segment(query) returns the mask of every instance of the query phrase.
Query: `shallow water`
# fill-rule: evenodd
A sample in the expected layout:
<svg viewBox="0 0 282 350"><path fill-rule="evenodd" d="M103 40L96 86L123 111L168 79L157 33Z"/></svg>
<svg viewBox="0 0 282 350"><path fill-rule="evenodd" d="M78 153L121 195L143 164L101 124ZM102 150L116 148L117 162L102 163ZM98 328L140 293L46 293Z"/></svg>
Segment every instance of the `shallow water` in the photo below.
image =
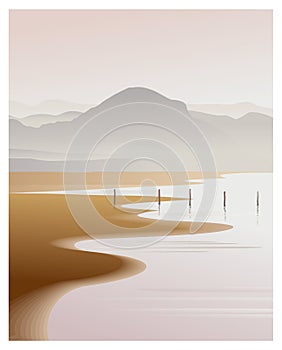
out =
<svg viewBox="0 0 282 350"><path fill-rule="evenodd" d="M217 193L208 221L231 224L234 228L221 232L182 236L169 236L154 244L146 247L147 238L124 238L99 241L92 240L79 242L75 245L81 250L104 252L128 256L144 261L148 267L143 273L123 280L79 288L67 294L57 302L51 313L49 321L49 339L65 339L91 340L98 339L118 339L233 340L264 340L272 338L272 174L264 174L233 174L217 181ZM145 217L166 220L173 220L179 216L179 212L184 212L183 220L192 221L200 205L203 185L195 183L192 187L192 203L191 212L186 199L175 202L175 206L171 208L170 203L162 202L159 213L157 203L137 203L129 206L142 209L150 207L153 211L140 214ZM136 195L141 189L131 188L122 190L123 194ZM161 189L162 196L171 195L172 189L164 185ZM155 194L155 188L142 188L144 195ZM226 213L223 209L222 194L225 190L227 194ZM108 245L130 247L145 245L138 249L125 249L110 247ZM260 206L257 214L256 197L257 190L260 194ZM187 184L183 184L183 188L178 186L179 193L187 193ZM95 190L95 194L102 194L103 190Z"/></svg>

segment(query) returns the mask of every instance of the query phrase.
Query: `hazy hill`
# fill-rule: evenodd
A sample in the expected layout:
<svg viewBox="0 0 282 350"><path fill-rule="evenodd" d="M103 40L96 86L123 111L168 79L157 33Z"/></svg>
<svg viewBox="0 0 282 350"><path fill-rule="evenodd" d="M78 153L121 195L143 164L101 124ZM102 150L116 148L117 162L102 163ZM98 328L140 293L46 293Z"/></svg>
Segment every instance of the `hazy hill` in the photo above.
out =
<svg viewBox="0 0 282 350"><path fill-rule="evenodd" d="M272 117L273 112L271 108L262 107L251 103L245 102L240 103L232 104L188 104L188 110L197 111L209 114L219 115L223 115L232 117L236 119L241 117L248 113L254 112L264 114Z"/></svg>
<svg viewBox="0 0 282 350"><path fill-rule="evenodd" d="M132 140L150 139L173 148L176 155L187 164L190 170L198 170L196 160L192 150L187 147L186 142L193 147L199 142L192 126L182 135L183 141L179 136L182 132L185 123L191 119L198 127L210 145L219 171L272 171L272 118L260 113L249 113L238 119L225 116L217 116L194 111L189 113L184 102L169 99L154 91L143 88L129 88L118 93L70 121L43 125L38 128L27 127L16 120L10 120L10 149L37 151L45 152L45 156L37 159L46 159L46 152L52 152L65 154L73 140L74 135L79 131L80 139L73 149L72 159L78 159L78 153L82 157L89 157L85 153L94 146L95 141L100 140L91 156L91 160L98 160L98 154L108 156L115 152L111 157L121 159L135 159L144 155L155 157L173 170L180 170L174 168L179 165L168 162L168 155L150 144L137 142L123 151L121 145ZM153 122L158 123L158 128L148 124ZM24 167L24 163L21 159L21 166ZM33 161L33 169L37 168ZM110 134L110 130L117 128ZM122 129L118 126L122 124Z"/></svg>
<svg viewBox="0 0 282 350"><path fill-rule="evenodd" d="M83 112L87 110L92 107L90 105L86 105L74 103L58 100L48 100L33 106L28 105L18 102L14 101L10 101L9 108L9 114L16 118L22 118L27 116L38 115L56 115L64 113L70 111L76 111Z"/></svg>
<svg viewBox="0 0 282 350"><path fill-rule="evenodd" d="M56 115L46 114L41 114L33 115L21 118L16 118L12 116L9 117L12 119L16 119L26 126L37 127L39 127L43 125L53 123L65 121L70 121L74 119L83 113L76 111L69 111L61 114Z"/></svg>

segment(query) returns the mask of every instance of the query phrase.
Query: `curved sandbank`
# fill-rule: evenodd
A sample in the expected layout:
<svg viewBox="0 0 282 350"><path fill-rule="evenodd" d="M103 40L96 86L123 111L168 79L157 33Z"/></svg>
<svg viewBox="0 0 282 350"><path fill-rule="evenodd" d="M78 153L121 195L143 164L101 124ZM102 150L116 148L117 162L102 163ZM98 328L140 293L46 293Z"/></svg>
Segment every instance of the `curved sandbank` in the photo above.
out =
<svg viewBox="0 0 282 350"><path fill-rule="evenodd" d="M74 241L89 238L73 218L70 212L64 195L33 194L10 194L10 339L19 340L30 339L48 339L47 328L48 316L57 300L70 290L81 286L115 280L142 272L146 268L144 263L134 259L112 255L80 251L73 247ZM90 199L97 210L107 221L113 223L111 232L100 224L96 228L99 237L113 237L120 237L121 232L126 231L123 237L132 237L152 235L163 235L170 222L158 221L157 225L150 225L157 221L138 217L136 211L126 211L113 207L106 196L91 196ZM233 226L214 223L204 223L196 233L216 232L230 229ZM170 234L189 234L189 222L179 222ZM126 204L130 201L151 201L155 199L148 197L119 198ZM55 241L69 239L71 243L69 247L56 246ZM171 200L171 198L162 198L162 200Z"/></svg>
<svg viewBox="0 0 282 350"><path fill-rule="evenodd" d="M98 283L102 283L127 277L142 272L145 268L145 264L135 259L107 254L86 252L75 249L63 249L52 244L54 240L73 237L77 235L77 226L70 215L63 195L54 199L43 196L21 195L10 195L10 340L31 340L48 339L47 330L47 325L49 314L57 300L70 290L83 286ZM89 239L81 229L79 239Z"/></svg>

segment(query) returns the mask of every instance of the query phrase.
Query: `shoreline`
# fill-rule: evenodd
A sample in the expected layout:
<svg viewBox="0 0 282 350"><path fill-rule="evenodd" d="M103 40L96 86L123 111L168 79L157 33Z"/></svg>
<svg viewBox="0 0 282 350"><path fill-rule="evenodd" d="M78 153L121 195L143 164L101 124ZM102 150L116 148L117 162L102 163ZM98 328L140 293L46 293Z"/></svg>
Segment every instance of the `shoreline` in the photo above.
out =
<svg viewBox="0 0 282 350"><path fill-rule="evenodd" d="M144 271L146 267L144 263L135 259L125 257L116 255L112 255L104 253L96 253L92 252L93 255L107 255L120 259L121 263L121 267L110 272L102 273L93 277L67 281L65 282L52 284L48 286L39 288L10 301L10 319L9 340L48 340L48 324L49 316L53 308L58 301L62 297L67 293L77 288L114 281L129 277Z"/></svg>
<svg viewBox="0 0 282 350"><path fill-rule="evenodd" d="M85 183L87 189L96 189L104 187L104 182L111 182L116 183L117 179L120 187L138 187L143 182L149 179L153 183L159 186L172 184L171 180L173 176L173 180L177 182L173 184L183 184L187 180L197 180L201 181L204 175L200 172L192 172L188 173L176 172L167 173L161 172L129 172L121 174L113 172L104 173L100 172L92 172L85 175ZM57 190L64 190L64 173L56 172L9 172L9 178L10 192L40 191ZM84 174L78 173L67 173L68 182L79 183L83 180ZM225 173L217 172L216 177L221 178ZM206 178L210 176L210 173L205 173ZM83 189L83 187L80 188L75 185L75 189Z"/></svg>
<svg viewBox="0 0 282 350"><path fill-rule="evenodd" d="M10 340L31 340L48 339L47 329L48 317L56 301L69 291L82 286L113 281L140 273L145 270L146 266L143 262L130 258L122 256L82 251L78 250L74 245L76 241L90 238L74 220L68 206L64 195L32 194L10 194L10 328ZM91 216L91 222L94 227L98 237L112 238L117 237L139 237L155 235L163 235L164 230L168 229L169 225L173 225L172 235L189 234L190 222L173 223L141 218L137 215L140 211L132 210L123 210L113 207L106 196L91 196L91 201L97 211L107 222L111 223L109 233L109 226ZM233 226L208 222L203 224L196 233L209 233L227 230ZM126 196L119 199L120 204L141 201L153 201L157 198L150 197ZM178 200L166 197L161 200ZM134 177L132 181L137 181Z"/></svg>
<svg viewBox="0 0 282 350"><path fill-rule="evenodd" d="M57 300L70 290L83 286L112 281L128 277L142 272L147 267L144 263L134 259L121 256L103 253L91 253L78 250L74 245L69 247L59 247L51 243L57 239L70 238L77 235L72 233L75 224L67 210L64 198L59 201L55 197L53 209L59 214L56 219L53 210L45 211L44 200L34 203L32 196L28 197L10 195L10 202L10 306L10 340L39 340L48 339L47 326L49 314ZM89 237L80 229L80 239L89 239ZM61 219L63 223L68 220L67 228L60 224ZM43 216L46 216L44 221Z"/></svg>

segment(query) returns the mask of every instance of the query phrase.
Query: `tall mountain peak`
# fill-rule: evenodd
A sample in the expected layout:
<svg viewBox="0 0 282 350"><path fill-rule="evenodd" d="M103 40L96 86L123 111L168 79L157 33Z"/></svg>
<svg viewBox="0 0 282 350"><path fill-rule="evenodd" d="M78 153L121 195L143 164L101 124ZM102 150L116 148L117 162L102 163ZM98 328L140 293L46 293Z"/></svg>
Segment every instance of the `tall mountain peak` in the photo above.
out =
<svg viewBox="0 0 282 350"><path fill-rule="evenodd" d="M169 107L177 109L184 113L187 113L187 109L186 104L182 102L177 100L170 99L159 93L151 89L144 87L128 87L105 100L99 105L104 107L106 105L107 107L129 103L139 102L140 103L144 102L145 103L153 103L165 105Z"/></svg>

